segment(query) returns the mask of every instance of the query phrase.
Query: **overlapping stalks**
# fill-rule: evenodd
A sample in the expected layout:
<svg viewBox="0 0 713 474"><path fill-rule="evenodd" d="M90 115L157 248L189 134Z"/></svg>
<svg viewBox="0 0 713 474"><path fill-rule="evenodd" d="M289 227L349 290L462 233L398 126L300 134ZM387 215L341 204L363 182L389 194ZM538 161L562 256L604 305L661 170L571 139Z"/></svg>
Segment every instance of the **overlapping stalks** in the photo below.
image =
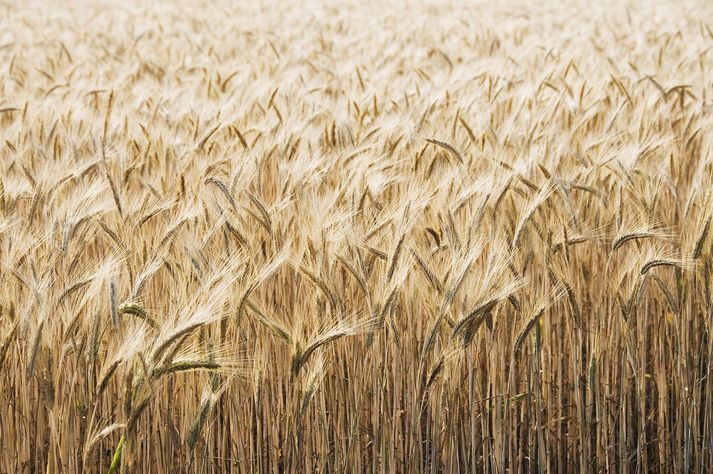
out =
<svg viewBox="0 0 713 474"><path fill-rule="evenodd" d="M529 3L327 3L130 2L115 6L100 1L67 5L4 3L0 15L0 472L352 472L703 471L713 463L711 228L713 209L711 146L711 7L698 3L543 2Z"/></svg>

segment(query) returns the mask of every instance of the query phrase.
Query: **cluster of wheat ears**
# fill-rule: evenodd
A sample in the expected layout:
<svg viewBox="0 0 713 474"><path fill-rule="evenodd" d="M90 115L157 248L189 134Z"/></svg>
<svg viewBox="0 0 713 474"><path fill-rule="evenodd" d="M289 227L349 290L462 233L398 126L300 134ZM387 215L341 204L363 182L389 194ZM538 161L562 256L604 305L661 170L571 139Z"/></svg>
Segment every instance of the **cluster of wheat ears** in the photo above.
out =
<svg viewBox="0 0 713 474"><path fill-rule="evenodd" d="M544 2L374 2L191 2L160 2L0 2L0 473L126 472L597 472L704 471L713 464L712 175L713 24L711 3Z"/></svg>

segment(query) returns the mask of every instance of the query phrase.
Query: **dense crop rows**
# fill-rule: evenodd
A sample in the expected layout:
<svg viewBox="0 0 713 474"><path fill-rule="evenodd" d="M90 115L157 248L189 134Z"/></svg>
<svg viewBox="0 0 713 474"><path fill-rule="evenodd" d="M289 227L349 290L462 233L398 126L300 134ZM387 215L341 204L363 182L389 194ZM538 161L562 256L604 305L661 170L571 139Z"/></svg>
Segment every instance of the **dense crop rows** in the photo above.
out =
<svg viewBox="0 0 713 474"><path fill-rule="evenodd" d="M165 2L0 2L0 472L388 472L597 472L702 471L713 464L713 330L712 265L713 167L711 160L713 73L713 6L708 2L450 2L249 2Z"/></svg>

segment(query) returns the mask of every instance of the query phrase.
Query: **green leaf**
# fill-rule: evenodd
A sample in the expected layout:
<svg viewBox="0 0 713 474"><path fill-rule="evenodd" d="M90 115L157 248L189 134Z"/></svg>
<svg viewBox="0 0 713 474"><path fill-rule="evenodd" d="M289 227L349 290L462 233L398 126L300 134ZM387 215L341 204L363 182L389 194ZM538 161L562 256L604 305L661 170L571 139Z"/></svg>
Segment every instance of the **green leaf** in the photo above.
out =
<svg viewBox="0 0 713 474"><path fill-rule="evenodd" d="M125 435L122 435L120 439L115 453L113 457L112 462L109 469L108 474L112 474L118 471L120 463L123 449L125 442Z"/></svg>

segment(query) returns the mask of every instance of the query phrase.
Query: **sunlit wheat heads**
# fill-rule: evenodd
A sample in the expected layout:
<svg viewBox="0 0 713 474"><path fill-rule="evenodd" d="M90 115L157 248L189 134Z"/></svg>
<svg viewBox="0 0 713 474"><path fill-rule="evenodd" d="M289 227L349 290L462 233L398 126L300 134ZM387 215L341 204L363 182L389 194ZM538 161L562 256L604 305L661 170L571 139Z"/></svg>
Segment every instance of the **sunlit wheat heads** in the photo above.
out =
<svg viewBox="0 0 713 474"><path fill-rule="evenodd" d="M31 2L0 3L0 473L341 472L706 472L713 463L712 185L713 3L697 1L478 1L215 1Z"/></svg>

